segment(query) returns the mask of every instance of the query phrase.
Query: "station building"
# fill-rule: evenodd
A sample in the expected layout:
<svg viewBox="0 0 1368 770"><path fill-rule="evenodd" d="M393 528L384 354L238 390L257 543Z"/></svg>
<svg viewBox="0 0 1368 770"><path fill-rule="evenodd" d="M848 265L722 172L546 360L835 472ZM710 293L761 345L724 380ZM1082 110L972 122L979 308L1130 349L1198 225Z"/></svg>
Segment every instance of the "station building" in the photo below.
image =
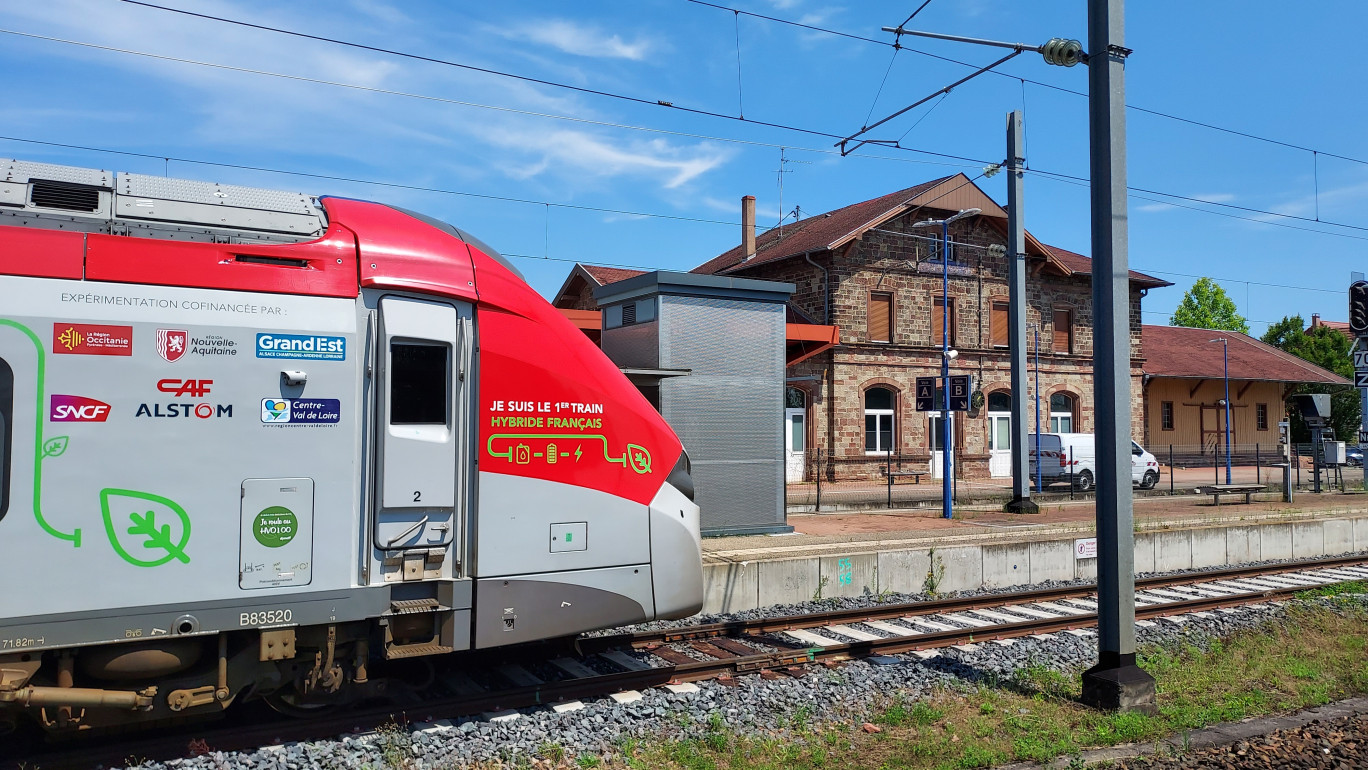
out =
<svg viewBox="0 0 1368 770"><path fill-rule="evenodd" d="M1006 211L963 174L955 174L756 234L753 197L742 198L742 243L695 268L693 273L784 282L796 287L787 305L788 348L783 427L789 483L810 479L851 480L882 478L886 463L941 476L939 414L915 411L915 378L940 375L943 313L948 315L949 345L959 352L950 373L974 376L970 411L951 415L957 475L968 479L1010 476L1011 411ZM1038 371L1041 428L1053 432L1092 432L1092 261L1086 256L1043 242L1026 233L1029 391L1034 399ZM1130 289L1132 436L1143 443L1168 437L1152 430L1164 407L1148 403L1150 391L1194 413L1172 412L1174 425L1197 419L1193 443L1209 441L1206 406L1189 406L1208 386L1210 363L1221 366L1220 346L1185 357L1169 357L1175 344L1164 328L1141 325L1141 302L1149 291L1172 283L1131 270ZM1282 352L1246 337L1241 343L1253 370L1276 365L1277 374L1247 388L1235 402L1259 396L1275 425L1283 413L1283 399L1272 396L1297 382L1343 382L1334 375L1302 362L1303 369L1294 371ZM592 336L599 331L595 290L637 276L640 271L577 264L552 301ZM948 253L943 254L939 227L913 228L914 223L943 218L970 207L982 213L950 224ZM1150 362L1150 339L1163 346L1166 362ZM1179 386L1193 390L1190 398L1167 397ZM949 292L943 290L942 272L949 269Z"/></svg>
<svg viewBox="0 0 1368 770"><path fill-rule="evenodd" d="M1147 356L1143 369L1144 438L1135 437L1164 461L1164 447L1173 447L1179 464L1196 462L1194 455L1204 458L1223 456L1227 413L1224 407L1228 383L1230 406L1230 441L1239 461L1249 462L1259 458L1267 459L1279 442L1278 422L1287 419L1286 400L1293 386L1304 384L1343 387L1353 384L1342 377L1240 332L1146 325L1142 329L1142 340ZM1223 358L1223 338L1228 349L1228 364Z"/></svg>

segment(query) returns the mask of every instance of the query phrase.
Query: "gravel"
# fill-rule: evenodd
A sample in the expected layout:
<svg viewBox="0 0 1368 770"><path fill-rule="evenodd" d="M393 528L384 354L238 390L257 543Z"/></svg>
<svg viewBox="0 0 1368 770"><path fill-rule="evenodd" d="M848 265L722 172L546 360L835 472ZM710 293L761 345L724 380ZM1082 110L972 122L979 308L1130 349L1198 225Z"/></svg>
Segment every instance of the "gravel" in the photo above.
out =
<svg viewBox="0 0 1368 770"><path fill-rule="evenodd" d="M410 768L457 767L543 755L555 743L571 758L583 753L601 756L621 755L625 739L665 740L702 735L717 720L742 733L769 733L780 739L797 739L801 726L813 723L842 724L856 730L876 701L894 694L913 700L944 686L993 685L1010 681L1022 667L1039 665L1066 672L1090 665L1096 660L1096 638L1058 633L1047 639L1022 638L1007 647L987 642L969 651L946 649L926 660L900 654L896 665L881 666L858 660L833 669L813 665L803 678L738 676L730 686L715 681L701 682L697 693L673 694L660 687L643 692L641 701L620 705L608 697L587 701L584 709L559 715L545 708L524 709L516 721L494 723L479 717L433 723L417 723L369 734L234 753L212 752L198 758L139 765L145 769L217 770L222 767L297 770L310 768L391 767L401 763ZM1181 642L1206 647L1212 640L1264 624L1283 615L1282 607L1265 603L1205 618L1191 617L1182 626L1163 621L1136 630L1141 644ZM805 603L705 618L640 626L653 628L876 604L874 597ZM883 597L889 601L916 601L927 597ZM978 592L992 595L1020 590L1015 588ZM1245 767L1215 764L1170 767ZM424 718L410 710L410 720Z"/></svg>
<svg viewBox="0 0 1368 770"><path fill-rule="evenodd" d="M1265 770L1269 768L1347 770L1368 767L1368 714L1330 720L1316 721L1297 729L1276 731L1259 739L1239 741L1229 745L1199 751L1174 758L1143 757L1119 762L1119 768L1125 770Z"/></svg>

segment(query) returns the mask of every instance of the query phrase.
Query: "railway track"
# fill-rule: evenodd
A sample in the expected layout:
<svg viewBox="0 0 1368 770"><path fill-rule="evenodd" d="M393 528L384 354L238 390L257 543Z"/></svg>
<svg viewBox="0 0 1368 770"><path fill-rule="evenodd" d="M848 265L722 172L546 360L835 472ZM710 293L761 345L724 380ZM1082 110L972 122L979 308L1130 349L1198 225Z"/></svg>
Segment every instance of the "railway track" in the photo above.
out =
<svg viewBox="0 0 1368 770"><path fill-rule="evenodd" d="M183 727L154 736L107 737L60 746L32 746L11 759L46 768L107 766L135 759L170 759L205 750L243 750L290 741L321 739L372 728L396 720L446 719L483 713L494 719L517 719L517 709L545 705L560 711L576 710L583 698L611 695L624 703L641 698L640 690L663 685L681 691L704 679L734 684L736 677L754 673L763 677L802 676L814 665L906 653L927 659L950 647L968 651L981 644L1011 645L1016 638L1062 634L1091 636L1097 621L1094 585L976 596L701 625L577 639L571 648L546 645L483 655L459 668L434 671L430 686L396 693L393 701L300 720L275 719L257 710L223 722ZM1298 592L1335 583L1368 580L1368 560L1359 555L1137 580L1136 621L1141 626L1163 622L1181 625L1196 617L1290 597Z"/></svg>

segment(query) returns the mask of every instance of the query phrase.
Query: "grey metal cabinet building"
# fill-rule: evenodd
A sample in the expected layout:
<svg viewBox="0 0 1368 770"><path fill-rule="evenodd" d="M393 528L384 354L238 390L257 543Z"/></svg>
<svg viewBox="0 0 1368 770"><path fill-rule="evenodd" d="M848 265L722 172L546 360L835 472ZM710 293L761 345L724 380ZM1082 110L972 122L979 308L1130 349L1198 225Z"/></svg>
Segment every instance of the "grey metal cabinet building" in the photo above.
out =
<svg viewBox="0 0 1368 770"><path fill-rule="evenodd" d="M602 309L602 349L633 379L676 431L690 456L704 533L715 535L792 531L785 521L783 418L785 378L785 304L795 287L790 283L659 270L601 287L593 294Z"/></svg>

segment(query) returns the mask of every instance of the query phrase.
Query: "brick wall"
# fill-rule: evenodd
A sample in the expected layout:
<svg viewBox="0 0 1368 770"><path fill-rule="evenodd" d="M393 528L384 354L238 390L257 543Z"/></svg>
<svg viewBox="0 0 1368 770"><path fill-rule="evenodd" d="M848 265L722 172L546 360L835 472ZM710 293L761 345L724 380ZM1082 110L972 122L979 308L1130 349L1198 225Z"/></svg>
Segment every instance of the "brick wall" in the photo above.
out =
<svg viewBox="0 0 1368 770"><path fill-rule="evenodd" d="M930 416L915 411L914 390L916 376L939 376L941 352L931 328L933 299L943 293L940 262L926 263L935 252L926 236L939 234L934 228L911 230L902 218L880 226L846 248L812 257L830 273L830 323L840 326L842 345L791 368L787 375L809 396L809 448L822 448L830 461L825 474L828 479L879 479L886 457L865 454L864 392L872 386L885 386L895 391L895 459L906 469L929 470L931 461ZM1092 286L1088 276L1064 276L1034 260L1029 263L1027 323L1040 328L1040 376L1043 428L1048 430L1049 396L1062 392L1073 397L1074 431L1092 432ZM976 388L984 394L1010 390L1009 351L991 346L991 303L1008 299L1008 258L990 256L985 248L959 247L952 254L952 266L963 268L948 279L955 327L951 342L961 355L952 363L952 374L973 374ZM823 273L799 257L740 271L746 277L785 281L798 287L792 302L809 317L823 319ZM957 474L968 479L990 475L989 423L986 406L975 414L957 415L954 440L958 458ZM1131 294L1132 378L1132 428L1134 437L1142 437L1143 412L1140 382L1140 291ZM868 306L871 291L892 294L895 314L889 343L872 342L869 337ZM951 241L983 247L1006 242L1001 233L977 217L951 225ZM1056 308L1072 312L1072 353L1054 354L1051 346ZM1033 427L1034 404L1028 407L1028 423ZM1029 346L1034 346L1034 335L1028 330Z"/></svg>
<svg viewBox="0 0 1368 770"><path fill-rule="evenodd" d="M593 291L599 286L591 284L577 276L563 295L556 300L557 307L579 310L598 310L599 307L593 296Z"/></svg>

